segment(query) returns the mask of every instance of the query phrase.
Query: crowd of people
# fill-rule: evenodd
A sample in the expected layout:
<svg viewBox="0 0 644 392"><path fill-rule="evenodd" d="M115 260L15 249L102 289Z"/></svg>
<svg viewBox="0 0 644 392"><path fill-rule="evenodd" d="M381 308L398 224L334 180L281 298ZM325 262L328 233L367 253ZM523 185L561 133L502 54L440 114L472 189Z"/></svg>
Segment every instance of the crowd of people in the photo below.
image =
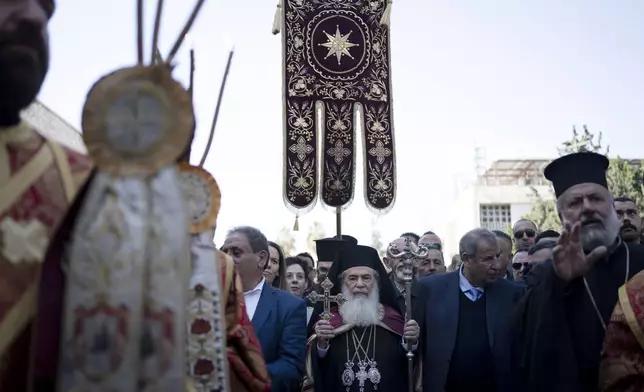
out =
<svg viewBox="0 0 644 392"><path fill-rule="evenodd" d="M603 155L583 151L558 158L548 165L543 175L553 184L562 230L541 230L532 222L522 218L513 225L512 234L475 227L460 238L458 254L446 265L440 236L430 230L422 235L407 232L392 240L385 256L347 235L316 240L316 259L308 253L288 255L257 228L242 225L229 231L219 249L213 244L219 189L205 169L189 165L190 151L175 146L155 158L170 160L164 165L151 165L144 177L107 169L104 161L95 162L50 140L22 121L19 112L33 102L46 75L48 63L47 24L53 12L53 1L0 1L0 390L8 392L93 391L138 391L369 392L374 391L479 392L636 392L644 390L644 257L641 214L633 200L610 193L605 175L610 161ZM128 77L152 90L159 84L169 85L170 66L144 67L140 63ZM195 195L178 182L178 173L204 181L211 191ZM194 131L194 117L175 120L184 135ZM191 197L190 217L181 211L186 193ZM189 101L184 90L173 88L180 104ZM142 170L141 160L128 168Z"/></svg>
<svg viewBox="0 0 644 392"><path fill-rule="evenodd" d="M605 174L609 162L603 155L577 152L554 161L546 170L546 176L554 183L563 231L541 230L531 221L523 218L514 223L511 234L476 227L460 239L458 257L446 268L440 237L432 231L421 235L408 232L390 242L395 249L424 249L423 258L414 260L414 277L411 294L412 318L405 320L407 310L404 262L389 253L381 259L375 249L360 244L350 235L317 240L317 263L308 252L288 257L276 243L268 241L256 228L242 227L232 230L222 248L241 266L248 262L264 271L244 285L247 294L266 284L301 298L299 316L300 334L275 334L270 337L283 342L282 355L300 358L299 367L294 363L292 390L326 391L339 390L393 390L413 381L415 390L432 391L599 391L638 391L644 388L641 303L644 262L641 246L642 222L634 200L609 194ZM330 319L320 317L321 305L310 301L311 291L324 296L323 282L328 278L333 283L327 294L334 300ZM408 380L406 365L407 351L418 353L413 380ZM618 290L631 293L626 302L618 301ZM629 306L636 318L627 320L623 306ZM238 245L239 235L251 242ZM584 167L586 175L575 172L574 168Z"/></svg>

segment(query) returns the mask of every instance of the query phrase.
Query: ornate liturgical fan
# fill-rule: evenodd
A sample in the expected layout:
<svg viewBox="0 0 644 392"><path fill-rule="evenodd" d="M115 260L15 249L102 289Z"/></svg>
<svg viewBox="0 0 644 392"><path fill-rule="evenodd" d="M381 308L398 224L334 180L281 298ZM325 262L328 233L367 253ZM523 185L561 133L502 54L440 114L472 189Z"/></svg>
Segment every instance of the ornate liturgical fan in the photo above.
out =
<svg viewBox="0 0 644 392"><path fill-rule="evenodd" d="M180 164L180 168L181 178L188 203L190 221L189 232L195 234L215 226L217 217L220 207L221 195L220 190L215 180L212 175L200 166L192 166L186 162Z"/></svg>
<svg viewBox="0 0 644 392"><path fill-rule="evenodd" d="M96 172L88 187L71 234L61 342L61 354L57 390L96 390L153 392L194 390L186 375L186 307L190 268L185 259L191 244L185 228L189 221L177 161L191 140L195 122L191 96L172 76L172 61L205 0L199 0L165 62L155 60L163 0L158 1L152 44L152 59L148 65L143 62L143 0L138 0L138 60L136 65L117 70L101 78L90 90L82 114L83 135L89 154L96 165Z"/></svg>
<svg viewBox="0 0 644 392"><path fill-rule="evenodd" d="M182 152L190 139L194 125L194 118L190 96L181 85L172 78L171 71L167 64L149 66L140 66L122 69L104 77L91 89L83 111L82 125L84 132L84 139L90 155L101 171L116 175L148 175L173 163Z"/></svg>

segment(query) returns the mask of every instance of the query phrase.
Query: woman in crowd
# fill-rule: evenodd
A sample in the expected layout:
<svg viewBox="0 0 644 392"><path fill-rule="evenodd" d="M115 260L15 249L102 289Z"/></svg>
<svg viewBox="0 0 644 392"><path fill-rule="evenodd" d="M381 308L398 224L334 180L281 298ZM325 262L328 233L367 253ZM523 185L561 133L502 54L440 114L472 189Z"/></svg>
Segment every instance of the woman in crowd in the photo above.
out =
<svg viewBox="0 0 644 392"><path fill-rule="evenodd" d="M269 260L265 267L263 274L268 284L270 284L274 287L282 290L286 290L286 282L285 278L286 270L284 253L281 247L277 244L269 240Z"/></svg>
<svg viewBox="0 0 644 392"><path fill-rule="evenodd" d="M453 256L452 259L451 263L448 269L448 271L455 271L459 269L462 264L462 259L461 261L460 255L457 254Z"/></svg>
<svg viewBox="0 0 644 392"><path fill-rule="evenodd" d="M297 257L287 257L285 261L286 267L286 275L285 273L287 289L290 293L300 298L301 298L310 291L308 290L313 287L313 282L310 278L310 270L308 262L304 258L295 256ZM313 309L310 305L307 308L307 324L310 319Z"/></svg>
<svg viewBox="0 0 644 392"><path fill-rule="evenodd" d="M303 252L296 255L296 256L301 258L306 262L309 267L309 277L311 281L311 282L315 283L316 272L314 259L312 255L311 254L307 252ZM313 288L312 286L311 289Z"/></svg>

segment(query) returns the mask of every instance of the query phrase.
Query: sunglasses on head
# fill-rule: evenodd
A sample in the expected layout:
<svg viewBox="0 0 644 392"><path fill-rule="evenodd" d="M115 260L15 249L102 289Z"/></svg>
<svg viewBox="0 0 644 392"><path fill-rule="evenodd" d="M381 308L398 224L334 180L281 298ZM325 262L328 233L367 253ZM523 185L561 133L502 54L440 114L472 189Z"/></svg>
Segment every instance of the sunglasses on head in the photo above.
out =
<svg viewBox="0 0 644 392"><path fill-rule="evenodd" d="M440 251L442 251L442 245L439 243L424 243L419 245L421 247L423 247L429 250L432 249Z"/></svg>
<svg viewBox="0 0 644 392"><path fill-rule="evenodd" d="M536 231L531 229L526 229L528 230L519 230L515 232L514 231L514 236L516 239L520 239L524 237L525 234L528 238L536 237Z"/></svg>

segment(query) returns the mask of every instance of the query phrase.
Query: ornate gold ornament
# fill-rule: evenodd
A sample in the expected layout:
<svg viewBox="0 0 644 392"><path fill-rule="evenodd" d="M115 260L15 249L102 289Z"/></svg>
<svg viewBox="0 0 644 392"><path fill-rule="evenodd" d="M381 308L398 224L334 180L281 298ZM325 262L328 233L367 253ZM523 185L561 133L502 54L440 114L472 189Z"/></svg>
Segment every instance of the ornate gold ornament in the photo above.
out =
<svg viewBox="0 0 644 392"><path fill-rule="evenodd" d="M170 67L165 64L144 67L138 66L122 69L106 76L92 87L83 110L82 125L88 152L101 171L117 175L149 175L156 172L161 168L175 163L191 138L194 121L192 103L189 95L181 85L172 78Z"/></svg>
<svg viewBox="0 0 644 392"><path fill-rule="evenodd" d="M143 0L137 0L137 65L118 70L105 76L92 86L83 109L82 126L88 152L101 172L122 176L151 175L164 167L175 163L191 139L195 123L191 95L172 76L172 61L193 24L205 0L198 0L190 16L165 61L160 61L157 46L164 0L158 0L151 47L151 65L144 65Z"/></svg>
<svg viewBox="0 0 644 392"><path fill-rule="evenodd" d="M179 166L181 177L189 208L190 225L188 230L192 234L196 234L202 232L215 226L221 203L221 193L216 181L210 173L199 166L193 166L186 162L182 162Z"/></svg>

